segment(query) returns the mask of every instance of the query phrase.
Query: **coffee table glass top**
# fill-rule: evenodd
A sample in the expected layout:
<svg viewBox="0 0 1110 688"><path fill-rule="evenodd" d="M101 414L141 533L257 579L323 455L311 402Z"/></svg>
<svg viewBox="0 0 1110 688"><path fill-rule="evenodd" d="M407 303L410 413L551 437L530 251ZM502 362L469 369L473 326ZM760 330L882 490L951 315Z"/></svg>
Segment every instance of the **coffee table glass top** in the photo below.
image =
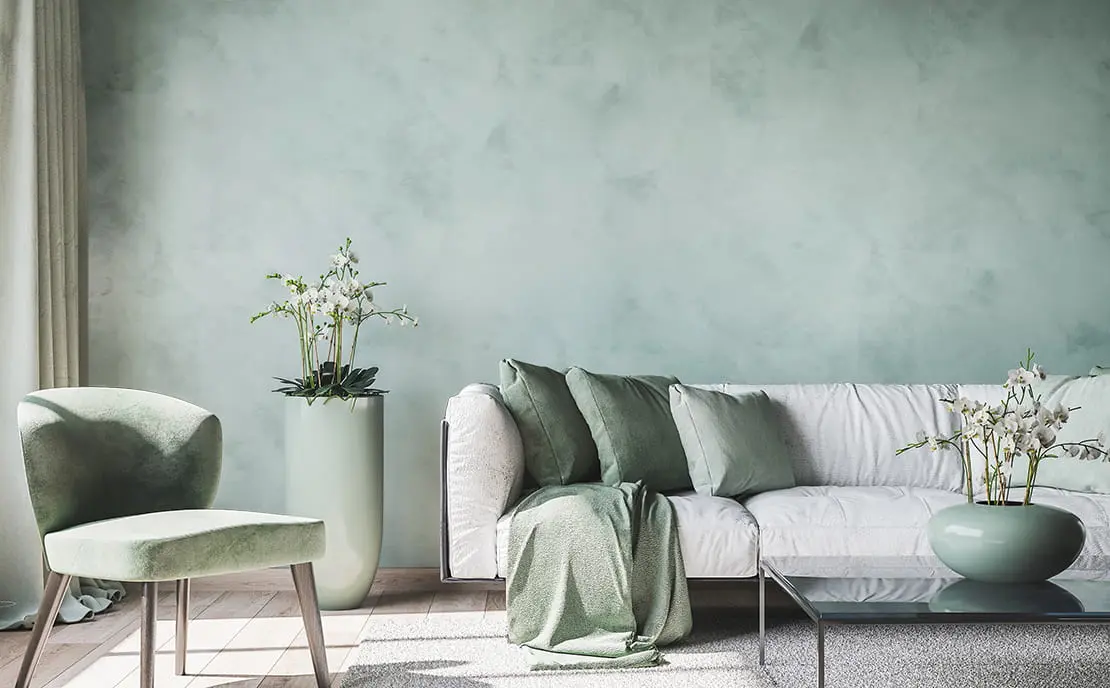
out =
<svg viewBox="0 0 1110 688"><path fill-rule="evenodd" d="M990 584L963 579L933 558L870 558L793 557L765 559L762 564L767 577L777 582L812 618L835 623L933 623L981 621L1040 621L1045 622L1110 621L1110 558L1081 569L1070 569L1049 581L1033 584Z"/></svg>

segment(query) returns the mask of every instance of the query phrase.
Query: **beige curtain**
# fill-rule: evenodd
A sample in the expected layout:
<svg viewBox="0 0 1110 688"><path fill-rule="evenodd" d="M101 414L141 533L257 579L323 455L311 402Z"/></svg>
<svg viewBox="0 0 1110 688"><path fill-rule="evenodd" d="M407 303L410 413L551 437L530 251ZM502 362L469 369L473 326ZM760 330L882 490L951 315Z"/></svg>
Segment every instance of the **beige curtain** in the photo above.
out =
<svg viewBox="0 0 1110 688"><path fill-rule="evenodd" d="M14 408L23 395L38 388L79 385L81 381L84 303L85 159L85 122L77 0L0 0L0 600L11 602L0 609L0 628L25 625L26 617L35 611L43 584L39 542L27 494ZM81 580L63 606L62 620L74 622L106 607L118 593L113 587Z"/></svg>

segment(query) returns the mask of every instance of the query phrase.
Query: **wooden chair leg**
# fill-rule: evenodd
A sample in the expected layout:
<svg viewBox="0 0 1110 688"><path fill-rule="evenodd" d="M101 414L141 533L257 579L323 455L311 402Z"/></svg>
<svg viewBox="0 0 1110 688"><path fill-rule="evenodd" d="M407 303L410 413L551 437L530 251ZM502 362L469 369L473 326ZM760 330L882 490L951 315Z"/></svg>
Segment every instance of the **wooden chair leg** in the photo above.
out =
<svg viewBox="0 0 1110 688"><path fill-rule="evenodd" d="M142 588L140 631L140 688L154 688L154 669L155 637L157 614L157 594L158 584L154 582L143 582Z"/></svg>
<svg viewBox="0 0 1110 688"><path fill-rule="evenodd" d="M315 587L314 572L311 563L292 564L291 568L294 584L298 597L318 688L327 688L330 684L330 675L327 665L326 649Z"/></svg>
<svg viewBox="0 0 1110 688"><path fill-rule="evenodd" d="M178 579L176 583L176 621L175 644L175 674L183 677L186 673L186 662L190 591L190 579Z"/></svg>
<svg viewBox="0 0 1110 688"><path fill-rule="evenodd" d="M68 589L71 576L49 571L43 595L29 642L15 684L15 688L29 688L34 671L45 647L63 599Z"/></svg>

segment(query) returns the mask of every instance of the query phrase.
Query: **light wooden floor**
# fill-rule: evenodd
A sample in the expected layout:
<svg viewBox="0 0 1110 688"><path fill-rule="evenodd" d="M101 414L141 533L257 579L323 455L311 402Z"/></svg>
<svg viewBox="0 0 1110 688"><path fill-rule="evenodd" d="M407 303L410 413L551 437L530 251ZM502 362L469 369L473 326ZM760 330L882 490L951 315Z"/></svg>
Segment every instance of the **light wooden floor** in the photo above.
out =
<svg viewBox="0 0 1110 688"><path fill-rule="evenodd" d="M288 569L273 569L250 574L197 579L193 581L187 677L173 675L174 615L172 583L159 593L155 688L316 688L302 624ZM392 615L466 614L505 615L503 588L495 584L484 586L442 584L435 569L389 569L380 571L365 605L356 611L325 612L323 619L329 666L335 680L356 657L358 637L371 618ZM90 622L55 626L35 676L33 688L137 688L139 639L138 590L119 605ZM756 587L745 583L696 583L691 583L691 599L699 613L711 613L713 608L755 608ZM0 686L13 686L29 632L0 632ZM776 607L789 603L784 596L768 587Z"/></svg>

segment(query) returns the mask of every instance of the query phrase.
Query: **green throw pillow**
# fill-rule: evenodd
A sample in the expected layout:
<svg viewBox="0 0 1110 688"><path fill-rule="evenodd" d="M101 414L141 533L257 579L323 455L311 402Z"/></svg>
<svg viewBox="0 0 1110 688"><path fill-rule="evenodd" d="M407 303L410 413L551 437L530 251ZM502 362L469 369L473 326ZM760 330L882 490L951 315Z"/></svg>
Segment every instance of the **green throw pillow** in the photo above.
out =
<svg viewBox="0 0 1110 688"><path fill-rule="evenodd" d="M693 486L699 494L732 497L796 486L789 453L776 422L769 398L762 391L733 395L675 384L670 389L671 411L684 449Z"/></svg>
<svg viewBox="0 0 1110 688"><path fill-rule="evenodd" d="M688 489L691 485L680 438L670 413L668 387L678 381L673 377L650 376L626 376L595 374L579 368L572 368L565 374L569 389L591 432L597 448L603 481L611 486L624 482L642 481L649 487L659 491Z"/></svg>
<svg viewBox="0 0 1110 688"><path fill-rule="evenodd" d="M597 450L588 427L569 391L564 373L556 370L511 359L504 359L500 365L501 392L506 406L515 420L521 435L527 471L540 486L568 484L596 480L599 474Z"/></svg>

